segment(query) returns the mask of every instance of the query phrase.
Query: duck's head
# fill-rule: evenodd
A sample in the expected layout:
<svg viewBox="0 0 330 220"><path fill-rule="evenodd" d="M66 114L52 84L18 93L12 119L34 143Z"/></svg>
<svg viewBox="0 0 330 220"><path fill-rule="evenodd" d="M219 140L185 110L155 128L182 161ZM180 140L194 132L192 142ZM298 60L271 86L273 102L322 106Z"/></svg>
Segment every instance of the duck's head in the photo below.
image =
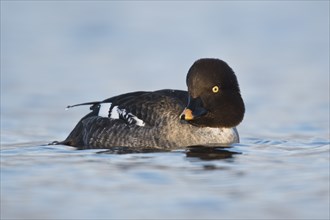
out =
<svg viewBox="0 0 330 220"><path fill-rule="evenodd" d="M238 83L236 76L228 64L223 61L218 59L205 58L196 61L191 67L188 72L186 80L189 95L187 107L184 110L180 116L180 119L184 120L195 126L208 127L235 127L243 120L245 109L243 100L242 100Z"/></svg>

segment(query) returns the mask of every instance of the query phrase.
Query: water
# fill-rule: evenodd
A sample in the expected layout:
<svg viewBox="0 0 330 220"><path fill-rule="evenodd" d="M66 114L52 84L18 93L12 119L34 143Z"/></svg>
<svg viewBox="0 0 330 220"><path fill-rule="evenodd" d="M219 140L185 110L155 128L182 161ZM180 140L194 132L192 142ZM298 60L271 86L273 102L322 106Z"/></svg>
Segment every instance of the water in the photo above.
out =
<svg viewBox="0 0 330 220"><path fill-rule="evenodd" d="M329 152L329 143L318 140L309 140L305 142L283 142L251 139L228 150L205 152L201 149L181 150L164 153L159 152L155 153L125 154L119 155L98 153L102 150L89 150L77 151L67 146L41 146L33 143L12 147L8 146L2 150L2 217L55 219L124 218L197 218L283 218L288 219L295 218L318 219L327 217L329 206L329 170L327 169Z"/></svg>
<svg viewBox="0 0 330 220"><path fill-rule="evenodd" d="M121 219L125 218L160 219L329 219L329 186L330 182L329 157L329 2L189 2L79 2L39 2L1 1L1 219ZM227 61L237 74L247 109L244 121L238 128L242 142L229 148L202 148L180 149L168 152L110 153L103 150L79 150L66 146L50 146L45 144L55 140L63 140L82 116L88 112L88 108L84 107L63 111L67 105L103 99L125 92L140 90L152 90L166 88L185 89L185 75L192 62L199 57L218 57Z"/></svg>

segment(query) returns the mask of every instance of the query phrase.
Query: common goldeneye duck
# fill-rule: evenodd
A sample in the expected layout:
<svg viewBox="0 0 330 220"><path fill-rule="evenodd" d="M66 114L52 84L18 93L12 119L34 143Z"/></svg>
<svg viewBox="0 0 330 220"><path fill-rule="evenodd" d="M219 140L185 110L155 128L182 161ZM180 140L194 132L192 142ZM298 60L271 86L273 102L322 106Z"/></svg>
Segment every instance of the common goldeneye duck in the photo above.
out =
<svg viewBox="0 0 330 220"><path fill-rule="evenodd" d="M211 146L228 145L239 142L238 132L235 127L243 120L245 109L236 76L231 68L224 61L217 59L205 58L196 61L189 69L186 80L188 91L174 90L161 90L150 92L134 92L121 95L97 102L89 102L71 106L67 108L83 105L90 105L91 112L81 119L73 130L65 140L58 143L76 147L80 149L125 147L138 148L149 148L172 149L198 145Z"/></svg>

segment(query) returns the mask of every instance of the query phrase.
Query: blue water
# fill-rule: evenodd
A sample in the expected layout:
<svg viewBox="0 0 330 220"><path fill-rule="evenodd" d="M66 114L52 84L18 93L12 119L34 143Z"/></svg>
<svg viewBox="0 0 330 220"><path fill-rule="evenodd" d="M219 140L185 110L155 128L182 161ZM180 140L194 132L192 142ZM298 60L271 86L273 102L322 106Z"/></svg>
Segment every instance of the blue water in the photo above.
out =
<svg viewBox="0 0 330 220"><path fill-rule="evenodd" d="M329 219L330 156L329 105L329 1L262 2L258 1L177 2L46 1L1 1L1 219L170 219ZM64 111L66 105L89 101L101 100L121 93L140 90L153 90L166 88L185 89L185 76L191 64L200 57L217 57L227 61L237 74L247 111L243 122L238 128L242 142L229 148L203 148L181 149L169 152L149 152L122 154L115 154L99 150L79 150L66 146L50 146L45 144L55 140L63 140L73 128L79 119L89 111L87 106Z"/></svg>

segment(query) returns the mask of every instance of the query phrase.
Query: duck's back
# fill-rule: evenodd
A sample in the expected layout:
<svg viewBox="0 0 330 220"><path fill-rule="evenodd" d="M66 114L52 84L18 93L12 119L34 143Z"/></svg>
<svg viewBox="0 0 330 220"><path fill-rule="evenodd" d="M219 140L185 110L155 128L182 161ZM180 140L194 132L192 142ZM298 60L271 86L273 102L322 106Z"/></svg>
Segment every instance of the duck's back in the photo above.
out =
<svg viewBox="0 0 330 220"><path fill-rule="evenodd" d="M62 144L74 146L81 149L90 148L107 148L124 146L127 147L159 147L166 148L172 146L171 141L166 143L164 131L169 126L171 127L179 121L179 115L182 111L187 103L187 92L179 90L161 90L153 92L137 92L129 93L113 97L100 102L95 103L91 108L92 111L79 121L77 125L67 138Z"/></svg>

